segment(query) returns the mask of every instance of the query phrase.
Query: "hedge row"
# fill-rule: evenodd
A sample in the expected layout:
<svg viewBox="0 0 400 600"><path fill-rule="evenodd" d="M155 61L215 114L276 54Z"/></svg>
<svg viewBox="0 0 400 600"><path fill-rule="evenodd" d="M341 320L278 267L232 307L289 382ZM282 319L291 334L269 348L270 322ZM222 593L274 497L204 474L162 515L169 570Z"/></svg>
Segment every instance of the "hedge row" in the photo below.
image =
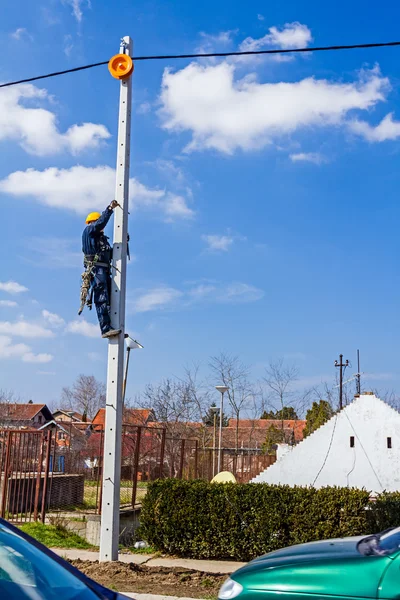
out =
<svg viewBox="0 0 400 600"><path fill-rule="evenodd" d="M212 484L201 481L184 481L169 479L151 483L142 504L141 517L141 537L158 550L180 556L198 558L248 560L270 551L290 545L314 540L366 534L400 524L400 494L382 494L375 503L369 502L369 492L362 490L332 487L320 489L270 485L266 484Z"/></svg>

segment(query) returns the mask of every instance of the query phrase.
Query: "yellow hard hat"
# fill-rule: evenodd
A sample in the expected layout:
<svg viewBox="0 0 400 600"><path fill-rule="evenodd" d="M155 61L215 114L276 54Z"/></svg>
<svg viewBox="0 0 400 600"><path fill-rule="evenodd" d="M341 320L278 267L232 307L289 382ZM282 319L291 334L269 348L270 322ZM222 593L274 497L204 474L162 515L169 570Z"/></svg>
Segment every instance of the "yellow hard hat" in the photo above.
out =
<svg viewBox="0 0 400 600"><path fill-rule="evenodd" d="M100 218L101 214L98 212L93 212L89 213L86 219L86 224L96 221Z"/></svg>

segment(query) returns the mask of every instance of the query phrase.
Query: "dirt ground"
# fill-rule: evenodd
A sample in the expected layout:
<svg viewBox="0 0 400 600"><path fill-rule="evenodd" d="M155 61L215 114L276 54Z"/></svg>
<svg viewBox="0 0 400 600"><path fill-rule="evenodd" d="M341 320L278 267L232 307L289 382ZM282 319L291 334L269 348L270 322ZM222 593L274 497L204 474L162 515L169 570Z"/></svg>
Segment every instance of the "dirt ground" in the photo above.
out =
<svg viewBox="0 0 400 600"><path fill-rule="evenodd" d="M220 587L228 575L219 575L180 568L150 567L118 562L104 563L85 561L79 559L70 562L88 576L108 588L121 592L128 592L147 593L194 598L216 598Z"/></svg>

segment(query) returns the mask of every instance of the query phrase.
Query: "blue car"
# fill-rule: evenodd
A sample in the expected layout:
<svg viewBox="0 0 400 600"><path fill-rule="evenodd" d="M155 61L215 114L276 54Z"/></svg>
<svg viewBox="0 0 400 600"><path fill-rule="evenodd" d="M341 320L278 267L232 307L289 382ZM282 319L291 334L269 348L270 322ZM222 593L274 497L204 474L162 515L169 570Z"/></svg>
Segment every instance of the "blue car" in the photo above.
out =
<svg viewBox="0 0 400 600"><path fill-rule="evenodd" d="M105 588L92 580L35 540L4 520L0 518L0 600L128 600L127 597Z"/></svg>

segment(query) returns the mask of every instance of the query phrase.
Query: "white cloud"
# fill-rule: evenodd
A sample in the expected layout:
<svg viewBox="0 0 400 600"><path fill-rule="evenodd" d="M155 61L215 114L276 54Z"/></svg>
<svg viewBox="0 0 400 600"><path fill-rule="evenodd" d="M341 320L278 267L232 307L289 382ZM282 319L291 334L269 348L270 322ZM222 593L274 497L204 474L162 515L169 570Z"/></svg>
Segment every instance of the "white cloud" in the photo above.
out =
<svg viewBox="0 0 400 600"><path fill-rule="evenodd" d="M244 303L256 301L260 299L264 296L264 292L260 289L254 286L243 283L237 282L231 284L227 286L226 290L222 290L222 294L219 295L218 300L219 302L238 303Z"/></svg>
<svg viewBox="0 0 400 600"><path fill-rule="evenodd" d="M17 344L13 345L11 338L6 336L0 335L0 359L4 358L19 357L29 352L30 352L30 348L25 344Z"/></svg>
<svg viewBox="0 0 400 600"><path fill-rule="evenodd" d="M264 296L264 292L254 286L239 282L226 283L211 281L201 281L203 282L187 284L181 291L173 287L162 286L151 289L145 292L139 290L132 294L135 300L128 302L134 312L145 312L166 309L180 309L183 307L189 308L201 304L213 303L222 304L237 304L257 301Z"/></svg>
<svg viewBox="0 0 400 600"><path fill-rule="evenodd" d="M168 192L165 196L164 208L167 220L170 221L181 218L184 219L192 219L195 214L193 210L187 206L184 196L178 195Z"/></svg>
<svg viewBox="0 0 400 600"><path fill-rule="evenodd" d="M14 322L4 321L0 321L0 334L4 334L10 336L14 336L28 338L49 338L54 336L54 333L50 330L37 324L28 322L21 319L21 320Z"/></svg>
<svg viewBox="0 0 400 600"><path fill-rule="evenodd" d="M81 320L76 320L71 322L67 324L65 331L68 333L76 334L91 338L96 338L100 337L100 330L98 326L88 322L84 319L79 319Z"/></svg>
<svg viewBox="0 0 400 600"><path fill-rule="evenodd" d="M290 154L290 158L292 162L308 162L320 165L327 162L326 157L319 153L296 153L294 154Z"/></svg>
<svg viewBox="0 0 400 600"><path fill-rule="evenodd" d="M62 0L63 3L71 6L72 8L72 14L78 23L82 23L83 13L83 7L86 6L90 9L91 5L90 0Z"/></svg>
<svg viewBox="0 0 400 600"><path fill-rule="evenodd" d="M18 306L16 302L12 301L4 300L0 300L0 306L7 307L14 307Z"/></svg>
<svg viewBox="0 0 400 600"><path fill-rule="evenodd" d="M46 363L51 361L53 357L49 354L36 354L32 353L31 348L27 345L22 343L18 344L12 344L12 340L11 337L0 335L0 359L15 358L20 358L23 362L38 363Z"/></svg>
<svg viewBox="0 0 400 600"><path fill-rule="evenodd" d="M26 102L38 104L49 98L47 91L30 84L21 84L21 85L3 89L0 98L0 141L15 141L27 152L31 154L41 156L57 154L66 150L73 154L77 154L83 150L97 148L103 140L109 139L111 135L105 126L100 124L86 123L71 126L65 133L61 133L58 128L55 114L49 110L39 107L26 106Z"/></svg>
<svg viewBox="0 0 400 600"><path fill-rule="evenodd" d="M138 295L133 303L133 308L135 312L147 312L153 310L165 308L173 303L182 296L182 292L170 287L158 287Z"/></svg>
<svg viewBox="0 0 400 600"><path fill-rule="evenodd" d="M257 39L249 37L244 40L239 47L241 51L254 51L263 49L266 46L272 46L284 49L291 49L305 47L313 40L310 29L306 26L297 22L287 23L281 30L276 27L269 28L269 34L267 34L261 38Z"/></svg>
<svg viewBox="0 0 400 600"><path fill-rule="evenodd" d="M103 360L103 358L101 354L96 352L90 352L88 353L88 357L91 361L95 362L99 362Z"/></svg>
<svg viewBox="0 0 400 600"><path fill-rule="evenodd" d="M207 244L208 250L213 251L228 251L232 245L234 241L234 237L227 235L202 235L203 241Z"/></svg>
<svg viewBox="0 0 400 600"><path fill-rule="evenodd" d="M54 313L52 313L47 310L43 310L42 315L44 319L48 324L50 326L56 328L63 326L65 323L64 319L58 315Z"/></svg>
<svg viewBox="0 0 400 600"><path fill-rule="evenodd" d="M224 62L217 65L202 65L194 63L176 72L166 69L163 75L161 96L162 108L160 113L164 129L173 132L189 131L193 136L186 151L213 149L229 154L238 149L247 151L261 148L281 137L309 127L347 126L348 114L356 110L367 110L384 100L390 87L388 79L381 76L379 69L361 72L358 79L349 83L339 83L312 77L295 82L259 83L253 78L235 79L235 65Z"/></svg>
<svg viewBox="0 0 400 600"><path fill-rule="evenodd" d="M262 14L258 14L257 17L259 21L264 21L265 19L265 18Z"/></svg>
<svg viewBox="0 0 400 600"><path fill-rule="evenodd" d="M31 352L28 352L22 356L22 358L23 362L34 363L38 363L42 364L50 362L53 360L53 356L50 354L45 353L35 354Z"/></svg>
<svg viewBox="0 0 400 600"><path fill-rule="evenodd" d="M16 294L22 293L28 291L28 288L14 281L10 281L6 282L0 282L0 290L8 293L13 295Z"/></svg>
<svg viewBox="0 0 400 600"><path fill-rule="evenodd" d="M64 52L67 57L71 57L70 56L74 47L74 45L72 41L72 36L69 34L64 36Z"/></svg>
<svg viewBox="0 0 400 600"><path fill-rule="evenodd" d="M200 37L201 39L199 45L195 49L195 53L200 54L205 54L225 50L227 46L231 45L233 41L233 37L237 34L238 30L230 30L226 31L222 31L216 34L209 34L204 32L200 32ZM211 57L204 60L211 63L215 63L217 59Z"/></svg>
<svg viewBox="0 0 400 600"><path fill-rule="evenodd" d="M395 140L400 137L400 122L393 120L393 113L388 113L378 125L374 127L364 121L355 120L349 124L351 131L363 137L370 142L382 142L388 140Z"/></svg>
<svg viewBox="0 0 400 600"><path fill-rule="evenodd" d="M76 252L77 246L76 240L65 239L60 237L48 238L35 238L28 239L25 245L28 251L28 256L22 256L23 260L32 264L36 267L42 267L52 269L56 269L77 268L82 267L82 251Z"/></svg>
<svg viewBox="0 0 400 600"><path fill-rule="evenodd" d="M27 40L33 41L33 37L29 33L26 28L17 28L14 32L10 34L10 37L18 41L20 41L24 39L29 39Z"/></svg>
<svg viewBox="0 0 400 600"><path fill-rule="evenodd" d="M115 170L108 166L86 167L77 165L68 169L49 168L43 171L39 171L32 169L12 173L0 182L0 192L17 197L32 197L38 202L47 206L71 210L83 215L92 210L105 208L113 197L115 185ZM193 217L194 213L187 205L185 199L165 190L147 187L135 179L130 179L130 203L133 209L143 209L152 210L170 220L177 218L187 219ZM79 195L75 192L79 188Z"/></svg>
<svg viewBox="0 0 400 600"><path fill-rule="evenodd" d="M140 104L136 111L138 115L139 114L143 114L141 115L148 114L151 110L151 106L150 102L142 102L144 103Z"/></svg>

